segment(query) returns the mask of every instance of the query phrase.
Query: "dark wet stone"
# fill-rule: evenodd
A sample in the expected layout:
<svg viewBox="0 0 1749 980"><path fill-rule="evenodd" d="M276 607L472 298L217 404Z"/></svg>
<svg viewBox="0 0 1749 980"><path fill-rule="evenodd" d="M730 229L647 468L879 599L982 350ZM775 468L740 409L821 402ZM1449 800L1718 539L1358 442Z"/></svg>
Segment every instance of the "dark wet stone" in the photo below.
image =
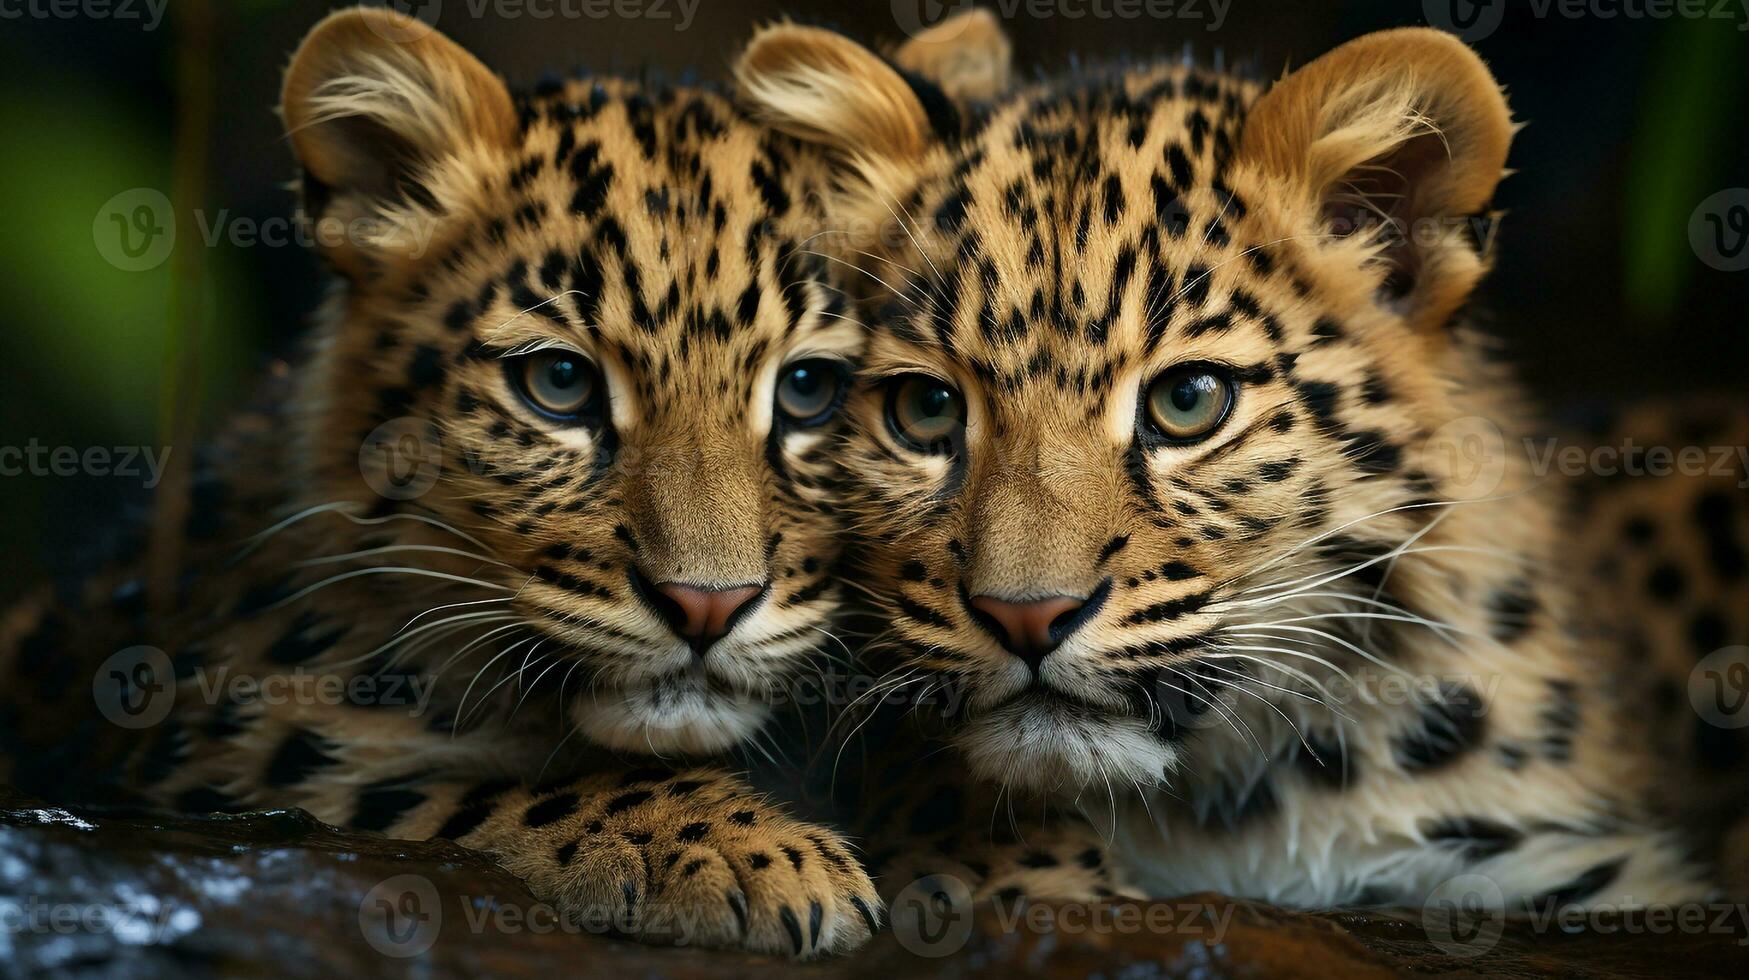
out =
<svg viewBox="0 0 1749 980"><path fill-rule="evenodd" d="M0 933L0 977L277 977L331 980L336 977L500 978L574 976L821 978L962 977L1390 977L1415 975L1544 977L1749 976L1749 956L1739 920L1729 930L1688 935L1544 933L1511 926L1480 956L1437 943L1420 915L1380 910L1304 914L1207 895L1140 906L1102 906L1094 929L1038 931L1024 925L1037 910L976 906L966 944L948 956L918 957L889 929L857 956L803 966L744 954L651 947L601 935L502 927L495 911L537 905L514 878L448 842L410 843L329 827L296 810L190 817L134 810L49 807L0 788L0 911L8 916ZM1154 922L1155 928L1121 928L1124 922Z"/></svg>

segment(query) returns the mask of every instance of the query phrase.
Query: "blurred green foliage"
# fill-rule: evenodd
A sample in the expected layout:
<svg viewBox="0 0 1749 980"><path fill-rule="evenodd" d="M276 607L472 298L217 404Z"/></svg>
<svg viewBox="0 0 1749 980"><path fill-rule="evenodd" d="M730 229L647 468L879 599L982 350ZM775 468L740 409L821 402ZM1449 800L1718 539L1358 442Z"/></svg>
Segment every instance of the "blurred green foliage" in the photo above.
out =
<svg viewBox="0 0 1749 980"><path fill-rule="evenodd" d="M1719 186L1725 170L1722 159L1736 114L1732 101L1738 97L1745 39L1734 25L1702 18L1674 19L1656 27L1661 32L1641 90L1639 118L1632 139L1623 223L1623 294L1633 316L1662 324L1675 312L1698 267L1686 235L1691 211Z"/></svg>

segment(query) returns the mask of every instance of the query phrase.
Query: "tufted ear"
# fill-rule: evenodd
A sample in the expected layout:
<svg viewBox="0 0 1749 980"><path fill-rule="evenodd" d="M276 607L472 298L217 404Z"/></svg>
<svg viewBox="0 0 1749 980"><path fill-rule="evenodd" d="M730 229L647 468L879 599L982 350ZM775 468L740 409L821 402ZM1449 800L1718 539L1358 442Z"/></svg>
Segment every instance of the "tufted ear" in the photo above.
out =
<svg viewBox="0 0 1749 980"><path fill-rule="evenodd" d="M790 24L776 24L758 30L735 66L735 76L743 98L755 114L780 131L833 149L867 168L916 159L924 153L932 136L929 112L915 90L895 68L873 52L835 32Z"/></svg>
<svg viewBox="0 0 1749 980"><path fill-rule="evenodd" d="M386 252L404 251L426 240L411 224L443 214L437 190L426 185L435 163L480 152L498 152L512 145L517 129L517 117L505 84L462 48L420 22L385 9L352 8L331 15L309 32L295 53L285 77L280 112L303 174L305 215L319 224L315 238L343 273L357 274Z"/></svg>
<svg viewBox="0 0 1749 980"><path fill-rule="evenodd" d="M1374 260L1387 264L1384 297L1418 327L1442 326L1464 301L1484 270L1472 221L1486 211L1503 171L1513 127L1502 91L1478 56L1453 36L1426 28L1408 28L1370 34L1341 46L1284 78L1258 100L1247 116L1238 156L1298 189L1302 202L1319 210L1329 230L1338 235L1379 234Z"/></svg>
<svg viewBox="0 0 1749 980"><path fill-rule="evenodd" d="M1012 67L1012 46L994 15L987 9L977 8L951 17L915 36L893 52L893 61L902 69L916 74L940 87L947 97L957 103L989 101L1007 90Z"/></svg>

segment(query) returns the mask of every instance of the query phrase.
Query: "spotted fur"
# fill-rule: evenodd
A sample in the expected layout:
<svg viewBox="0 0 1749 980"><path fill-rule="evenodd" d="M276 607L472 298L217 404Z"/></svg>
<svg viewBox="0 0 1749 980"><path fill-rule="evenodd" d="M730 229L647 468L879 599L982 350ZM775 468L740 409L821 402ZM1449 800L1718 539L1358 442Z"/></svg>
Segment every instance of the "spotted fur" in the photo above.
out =
<svg viewBox="0 0 1749 980"><path fill-rule="evenodd" d="M567 915L601 915L641 938L806 955L856 947L879 925L877 897L840 834L786 816L708 758L756 734L769 716L773 693L817 654L838 603L840 421L796 427L772 408L778 370L802 357L853 364L863 339L806 239L820 227L820 168L791 141L754 125L715 91L588 77L549 81L516 98L480 63L426 26L382 10L346 10L320 23L287 70L283 115L303 172L303 207L339 283L320 313L306 359L291 368L267 411L239 422L197 474L179 565L158 579L145 558L92 580L70 601L37 600L6 620L7 770L13 782L47 796L92 798L111 785L158 804L199 811L300 805L324 820L405 838L445 837L490 855ZM512 359L559 346L598 364L609 394L600 424L561 425L533 410L512 385ZM757 583L759 595L723 638L699 654L665 622L652 584L671 581L714 587ZM174 711L137 732L94 716L91 695L134 703L171 684ZM97 661L139 643L158 648L169 663L157 675L134 661L106 676ZM277 685L259 697L236 681Z"/></svg>
<svg viewBox="0 0 1749 980"><path fill-rule="evenodd" d="M1506 370L1464 312L1468 294L1491 260L1492 198L1513 128L1500 89L1474 54L1445 34L1411 29L1362 38L1271 84L1175 62L1097 65L1012 91L944 136L910 103L871 123L866 99L851 113L824 78L856 55L840 37L780 26L757 38L739 66L742 85L772 125L837 150L844 175L834 209L884 228L850 250L872 332L848 456L869 551L865 579L883 614L874 650L900 691L959 684L968 697L947 728L958 762L1017 797L1044 794L1102 824L1128 877L1153 896L1208 889L1300 905L1425 902L1454 875L1486 875L1512 906L1692 901L1709 887L1656 805L1659 768L1616 662L1589 645L1559 487L1537 477L1517 448L1534 423ZM1229 417L1204 440L1178 444L1149 435L1144 397L1152 380L1183 363L1215 365L1238 390ZM895 379L921 375L949 385L965 400L965 423L925 452L895 436ZM1080 604L1051 652L1017 655L973 599L1017 602L1063 596ZM1389 237L1380 216L1428 236Z"/></svg>

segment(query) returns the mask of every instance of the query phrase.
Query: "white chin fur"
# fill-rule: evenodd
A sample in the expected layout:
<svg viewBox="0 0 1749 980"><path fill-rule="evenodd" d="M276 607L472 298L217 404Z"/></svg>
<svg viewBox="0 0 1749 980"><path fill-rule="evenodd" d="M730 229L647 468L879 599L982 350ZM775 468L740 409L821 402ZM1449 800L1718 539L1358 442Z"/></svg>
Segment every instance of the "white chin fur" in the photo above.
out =
<svg viewBox="0 0 1749 980"><path fill-rule="evenodd" d="M977 777L1030 791L1074 793L1088 786L1110 784L1115 787L1133 783L1146 787L1161 783L1178 758L1173 748L1159 740L1138 718L1095 716L1083 708L1058 702L1028 698L971 721L956 738Z"/></svg>
<svg viewBox="0 0 1749 980"><path fill-rule="evenodd" d="M721 752L753 735L769 717L769 706L754 700L712 692L703 685L682 683L648 687L632 691L600 691L582 695L574 704L571 712L582 733L597 744L619 751L644 754L708 754Z"/></svg>

